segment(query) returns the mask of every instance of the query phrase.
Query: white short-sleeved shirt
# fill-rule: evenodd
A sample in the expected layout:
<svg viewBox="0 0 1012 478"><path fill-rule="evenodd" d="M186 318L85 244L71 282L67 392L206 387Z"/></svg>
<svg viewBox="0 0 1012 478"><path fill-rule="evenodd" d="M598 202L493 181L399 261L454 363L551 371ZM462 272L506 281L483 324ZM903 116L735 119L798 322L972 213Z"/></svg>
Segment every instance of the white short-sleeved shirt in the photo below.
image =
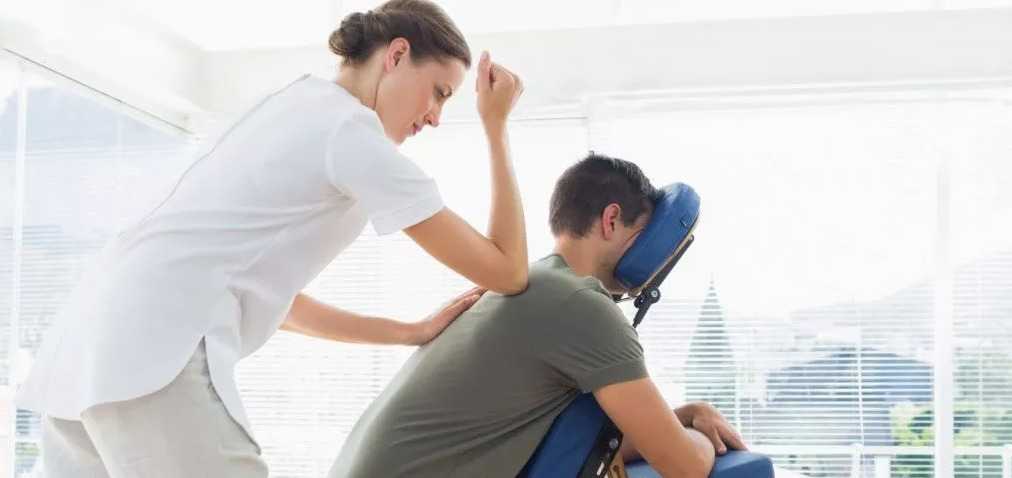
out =
<svg viewBox="0 0 1012 478"><path fill-rule="evenodd" d="M229 412L249 431L249 424L234 381L234 364L261 347L280 326L295 296L371 223L378 234L391 234L432 216L444 206L435 182L390 143L376 114L335 83L307 75L263 99L201 153L160 204L110 242L80 282L46 336L28 378L18 392L17 405L53 417L73 420L92 405L132 399L157 391L175 377L204 338L211 377Z"/></svg>

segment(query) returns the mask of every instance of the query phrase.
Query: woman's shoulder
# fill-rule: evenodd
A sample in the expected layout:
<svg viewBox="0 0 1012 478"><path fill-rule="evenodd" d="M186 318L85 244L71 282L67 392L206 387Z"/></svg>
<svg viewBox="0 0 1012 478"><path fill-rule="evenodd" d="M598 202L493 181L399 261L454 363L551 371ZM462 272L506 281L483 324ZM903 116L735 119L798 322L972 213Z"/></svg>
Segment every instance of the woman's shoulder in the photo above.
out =
<svg viewBox="0 0 1012 478"><path fill-rule="evenodd" d="M274 94L274 101L279 109L284 110L291 116L327 129L348 128L355 129L360 128L370 133L375 132L382 134L382 127L374 111L362 104L357 98L340 86L328 80L310 75L303 75ZM300 122L295 120L293 126Z"/></svg>

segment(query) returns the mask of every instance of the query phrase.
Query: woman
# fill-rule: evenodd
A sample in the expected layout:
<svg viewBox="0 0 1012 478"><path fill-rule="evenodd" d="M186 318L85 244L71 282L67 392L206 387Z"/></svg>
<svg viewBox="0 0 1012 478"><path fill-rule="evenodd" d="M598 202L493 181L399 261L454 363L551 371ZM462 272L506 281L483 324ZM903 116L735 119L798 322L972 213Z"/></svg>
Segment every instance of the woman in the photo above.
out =
<svg viewBox="0 0 1012 478"><path fill-rule="evenodd" d="M415 345L429 341L482 293L481 288L466 294L422 322L409 324L342 311L299 293L369 222L380 235L402 230L432 256L482 288L510 295L526 288L527 252L523 214L507 145L506 119L523 88L518 78L483 55L478 65L478 108L489 144L492 182L492 212L487 238L444 206L435 183L394 147L428 126L437 127L443 105L460 86L471 59L467 43L443 10L426 0L392 0L372 12L349 14L330 38L330 48L344 60L335 82L305 76L266 97L199 155L160 204L113 240L82 280L47 337L30 376L19 392L19 405L43 415L43 465L47 478L81 477L267 477L232 375L236 362L260 348L278 328L340 341Z"/></svg>

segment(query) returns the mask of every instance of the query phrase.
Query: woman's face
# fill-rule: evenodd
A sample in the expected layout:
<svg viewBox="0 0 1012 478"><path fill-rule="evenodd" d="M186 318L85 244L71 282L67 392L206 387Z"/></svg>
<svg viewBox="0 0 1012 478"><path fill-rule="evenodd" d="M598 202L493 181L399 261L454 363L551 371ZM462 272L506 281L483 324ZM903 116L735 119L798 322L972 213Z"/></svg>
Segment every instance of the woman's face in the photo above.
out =
<svg viewBox="0 0 1012 478"><path fill-rule="evenodd" d="M378 86L375 110L383 125L387 136L396 144L400 145L409 137L414 136L425 126L438 126L444 104L461 86L466 70L463 62L452 57L440 60L432 59L416 62L411 59L409 43L402 39L394 39L384 54L384 73Z"/></svg>

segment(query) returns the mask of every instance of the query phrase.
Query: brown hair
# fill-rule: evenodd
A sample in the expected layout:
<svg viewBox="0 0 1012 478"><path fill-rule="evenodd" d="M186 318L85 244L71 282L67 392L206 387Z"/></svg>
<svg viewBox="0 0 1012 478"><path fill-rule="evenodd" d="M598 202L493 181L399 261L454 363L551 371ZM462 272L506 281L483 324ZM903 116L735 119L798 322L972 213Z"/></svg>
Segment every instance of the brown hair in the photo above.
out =
<svg viewBox="0 0 1012 478"><path fill-rule="evenodd" d="M557 181L550 202L550 227L554 236L565 234L580 238L586 235L607 206L614 203L621 207L621 222L627 227L632 226L642 214L652 212L653 206L662 194L652 184L640 168L631 162L591 152L585 158L568 168Z"/></svg>
<svg viewBox="0 0 1012 478"><path fill-rule="evenodd" d="M389 0L377 8L367 12L354 12L345 17L338 28L330 34L329 43L330 50L344 59L344 65L357 65L366 62L375 49L399 37L405 38L409 42L412 60L417 62L432 59L442 60L452 58L461 60L468 69L471 64L471 55L469 46L458 28L441 7L428 0Z"/></svg>

